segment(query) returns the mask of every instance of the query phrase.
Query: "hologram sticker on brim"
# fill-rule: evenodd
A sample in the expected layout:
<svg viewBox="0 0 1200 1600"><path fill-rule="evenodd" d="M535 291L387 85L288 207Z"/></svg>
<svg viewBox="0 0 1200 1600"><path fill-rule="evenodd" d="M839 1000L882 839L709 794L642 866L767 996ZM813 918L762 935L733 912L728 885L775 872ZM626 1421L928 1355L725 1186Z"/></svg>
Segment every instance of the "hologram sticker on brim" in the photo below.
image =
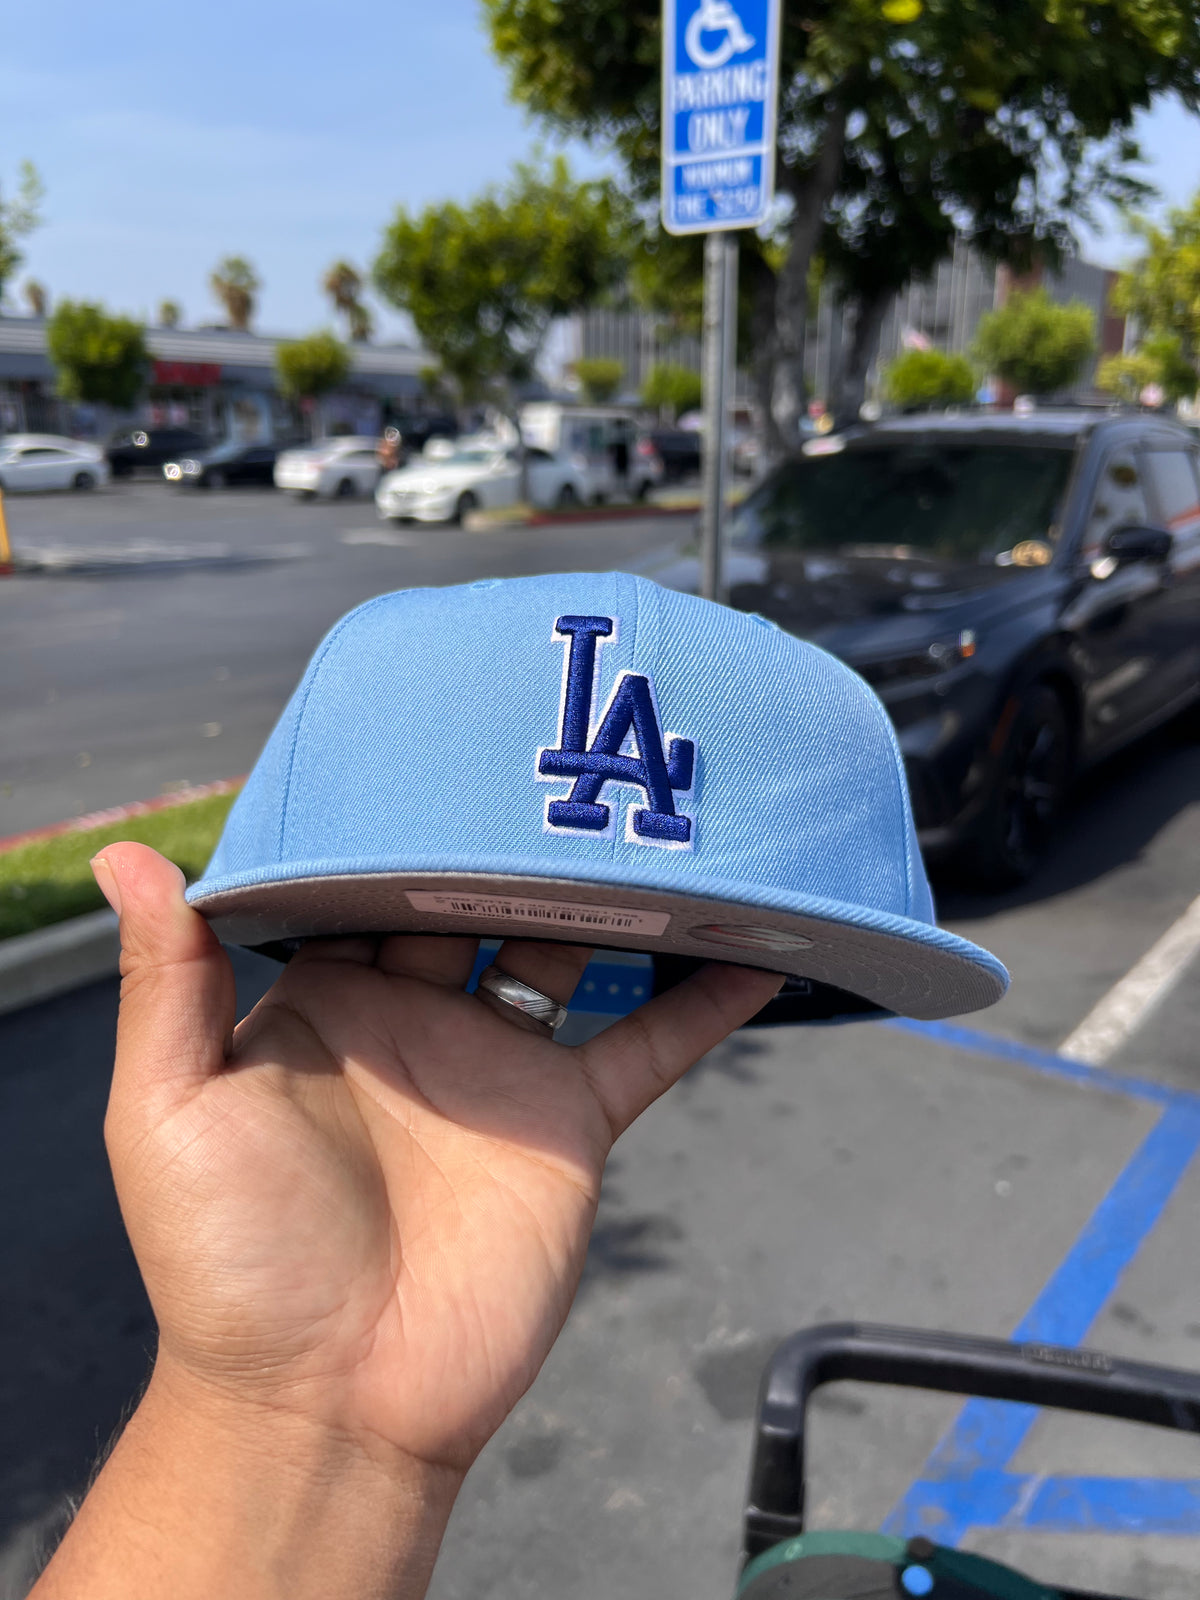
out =
<svg viewBox="0 0 1200 1600"><path fill-rule="evenodd" d="M460 916L473 919L520 920L561 927L570 927L653 936L662 936L671 921L670 914L618 907L505 896L486 896L414 890L407 892L407 899L414 909L444 916Z"/></svg>

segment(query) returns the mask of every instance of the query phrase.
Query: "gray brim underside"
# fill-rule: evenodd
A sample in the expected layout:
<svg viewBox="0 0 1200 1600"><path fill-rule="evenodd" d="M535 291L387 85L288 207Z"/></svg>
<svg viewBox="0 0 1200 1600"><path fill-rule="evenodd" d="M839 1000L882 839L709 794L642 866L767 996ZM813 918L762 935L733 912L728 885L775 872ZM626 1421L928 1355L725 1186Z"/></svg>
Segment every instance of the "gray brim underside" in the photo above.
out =
<svg viewBox="0 0 1200 1600"><path fill-rule="evenodd" d="M820 917L698 897L569 880L493 874L383 873L299 878L224 890L194 901L223 942L254 947L302 937L409 932L537 939L722 961L809 978L847 990L901 1015L929 1020L980 1010L999 999L1005 986L995 973L964 955L897 935ZM483 897L593 907L604 916L598 928L498 914L438 911L409 899L414 892L420 900L433 894L470 902ZM662 932L639 932L614 926L614 907L636 914L631 920L668 918ZM779 946L746 948L735 943L741 928L759 939L781 936Z"/></svg>

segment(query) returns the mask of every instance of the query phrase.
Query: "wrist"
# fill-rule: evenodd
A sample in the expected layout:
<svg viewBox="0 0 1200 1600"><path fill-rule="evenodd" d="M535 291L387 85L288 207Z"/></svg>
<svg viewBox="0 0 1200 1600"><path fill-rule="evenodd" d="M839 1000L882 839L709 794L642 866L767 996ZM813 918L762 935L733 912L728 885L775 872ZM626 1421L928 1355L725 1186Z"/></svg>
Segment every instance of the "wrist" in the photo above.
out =
<svg viewBox="0 0 1200 1600"><path fill-rule="evenodd" d="M209 1599L213 1593L234 1593L245 1600L304 1600L308 1597L405 1600L423 1596L463 1473L416 1460L382 1440L354 1438L304 1415L240 1399L201 1384L160 1360L149 1386L34 1596L46 1600L87 1592L95 1600Z"/></svg>

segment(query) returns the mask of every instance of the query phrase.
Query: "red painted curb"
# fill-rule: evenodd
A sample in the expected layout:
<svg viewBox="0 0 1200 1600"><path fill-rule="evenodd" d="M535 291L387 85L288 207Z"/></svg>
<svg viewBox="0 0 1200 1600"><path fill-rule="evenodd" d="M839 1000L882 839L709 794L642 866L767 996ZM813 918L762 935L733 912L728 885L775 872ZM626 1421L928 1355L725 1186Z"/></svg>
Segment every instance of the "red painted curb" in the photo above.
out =
<svg viewBox="0 0 1200 1600"><path fill-rule="evenodd" d="M130 803L81 816L59 823L0 838L0 853L40 840L65 834L85 831L168 809L191 801L233 792L241 788L246 781L243 776L187 788L149 800Z"/></svg>

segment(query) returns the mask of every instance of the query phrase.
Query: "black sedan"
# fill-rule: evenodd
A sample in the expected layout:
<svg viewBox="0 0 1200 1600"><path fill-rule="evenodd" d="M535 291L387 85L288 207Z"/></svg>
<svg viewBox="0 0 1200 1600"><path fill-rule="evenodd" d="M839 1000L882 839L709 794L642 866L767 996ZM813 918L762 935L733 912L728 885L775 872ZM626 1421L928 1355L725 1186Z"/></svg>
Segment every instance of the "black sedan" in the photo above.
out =
<svg viewBox="0 0 1200 1600"><path fill-rule="evenodd" d="M809 442L746 500L735 521L727 570L732 605L762 614L844 659L875 687L890 714L906 766L922 845L928 855L956 858L973 878L996 887L1019 882L1031 873L1075 775L1200 698L1200 451L1193 433L1163 418L1079 411L1012 416L910 417Z"/></svg>
<svg viewBox="0 0 1200 1600"><path fill-rule="evenodd" d="M211 440L200 432L182 427L165 427L134 430L114 437L106 448L105 452L113 478L132 476L138 469L157 469L187 453L193 453L211 448Z"/></svg>
<svg viewBox="0 0 1200 1600"><path fill-rule="evenodd" d="M168 462L161 468L167 481L179 486L218 488L227 485L257 485L274 486L274 469L279 447L273 444L234 442L225 443Z"/></svg>

